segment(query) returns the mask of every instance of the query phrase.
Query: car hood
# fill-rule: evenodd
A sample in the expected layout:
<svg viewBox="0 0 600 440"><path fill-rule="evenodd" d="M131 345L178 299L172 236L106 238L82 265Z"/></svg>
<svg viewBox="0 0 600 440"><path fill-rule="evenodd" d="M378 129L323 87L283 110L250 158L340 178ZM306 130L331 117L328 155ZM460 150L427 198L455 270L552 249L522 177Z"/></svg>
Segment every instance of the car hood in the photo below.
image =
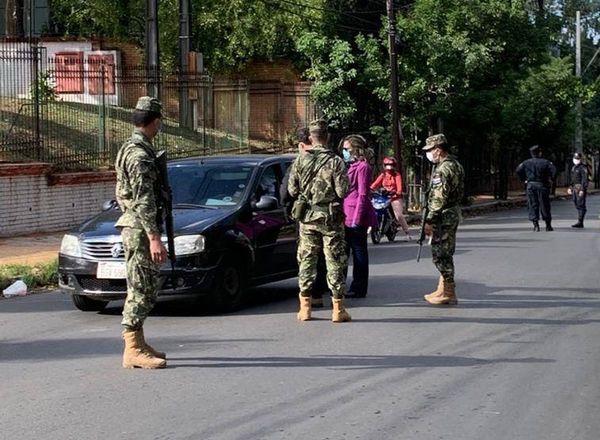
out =
<svg viewBox="0 0 600 440"><path fill-rule="evenodd" d="M235 209L207 209L203 208L193 209L173 209L175 235L202 233L209 227L215 223L225 219L233 213ZM78 235L82 238L86 238L115 235L120 235L120 231L114 226L121 214L120 210L112 209L107 211L102 212L86 221L71 231L73 233Z"/></svg>

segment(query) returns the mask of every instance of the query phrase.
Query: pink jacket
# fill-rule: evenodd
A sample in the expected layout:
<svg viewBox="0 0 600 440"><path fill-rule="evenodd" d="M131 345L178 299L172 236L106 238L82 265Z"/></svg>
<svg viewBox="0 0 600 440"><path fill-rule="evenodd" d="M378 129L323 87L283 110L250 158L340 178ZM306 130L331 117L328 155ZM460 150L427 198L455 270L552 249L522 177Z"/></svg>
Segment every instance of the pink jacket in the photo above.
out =
<svg viewBox="0 0 600 440"><path fill-rule="evenodd" d="M348 170L349 186L349 191L345 199L343 205L345 217L345 225L349 227L356 225L364 227L377 226L377 219L376 214L371 204L370 197L371 169L367 161L358 161L351 164Z"/></svg>

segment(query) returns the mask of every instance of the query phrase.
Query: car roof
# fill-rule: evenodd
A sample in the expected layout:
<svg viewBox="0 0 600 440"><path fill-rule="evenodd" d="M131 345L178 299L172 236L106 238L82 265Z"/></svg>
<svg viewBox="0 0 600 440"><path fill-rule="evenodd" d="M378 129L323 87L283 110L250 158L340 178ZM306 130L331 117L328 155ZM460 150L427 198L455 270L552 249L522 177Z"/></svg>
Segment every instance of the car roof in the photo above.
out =
<svg viewBox="0 0 600 440"><path fill-rule="evenodd" d="M200 161L206 164L235 164L256 166L293 160L297 156L294 154L272 155L266 154L247 154L243 155L228 155L206 156L199 156L170 160L169 165L189 165L196 164Z"/></svg>

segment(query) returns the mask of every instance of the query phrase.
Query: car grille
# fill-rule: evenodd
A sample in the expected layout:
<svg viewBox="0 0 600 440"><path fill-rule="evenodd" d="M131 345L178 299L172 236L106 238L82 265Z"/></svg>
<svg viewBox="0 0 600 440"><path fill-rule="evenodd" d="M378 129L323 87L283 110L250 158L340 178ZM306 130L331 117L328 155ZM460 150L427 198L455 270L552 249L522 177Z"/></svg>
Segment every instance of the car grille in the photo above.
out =
<svg viewBox="0 0 600 440"><path fill-rule="evenodd" d="M83 257L96 260L117 259L124 259L124 250L120 237L107 237L103 239L87 240L81 242L81 249Z"/></svg>
<svg viewBox="0 0 600 440"><path fill-rule="evenodd" d="M126 280L120 279L116 280L110 279L98 279L92 276L78 276L77 279L84 291L120 292L126 293L127 287Z"/></svg>

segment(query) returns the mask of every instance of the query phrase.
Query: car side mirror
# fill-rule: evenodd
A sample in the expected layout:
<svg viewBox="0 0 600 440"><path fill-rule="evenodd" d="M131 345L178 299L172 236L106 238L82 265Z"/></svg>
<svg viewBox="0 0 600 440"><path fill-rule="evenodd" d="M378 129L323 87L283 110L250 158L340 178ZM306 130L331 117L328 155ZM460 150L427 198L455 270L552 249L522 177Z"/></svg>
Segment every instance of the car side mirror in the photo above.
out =
<svg viewBox="0 0 600 440"><path fill-rule="evenodd" d="M277 208L279 204L277 198L267 195L262 195L259 201L254 204L253 205L254 209L259 210L268 210L275 209Z"/></svg>
<svg viewBox="0 0 600 440"><path fill-rule="evenodd" d="M117 201L113 199L114 200L108 200L103 203L102 208L103 211L107 211L112 209L119 205L118 204Z"/></svg>

